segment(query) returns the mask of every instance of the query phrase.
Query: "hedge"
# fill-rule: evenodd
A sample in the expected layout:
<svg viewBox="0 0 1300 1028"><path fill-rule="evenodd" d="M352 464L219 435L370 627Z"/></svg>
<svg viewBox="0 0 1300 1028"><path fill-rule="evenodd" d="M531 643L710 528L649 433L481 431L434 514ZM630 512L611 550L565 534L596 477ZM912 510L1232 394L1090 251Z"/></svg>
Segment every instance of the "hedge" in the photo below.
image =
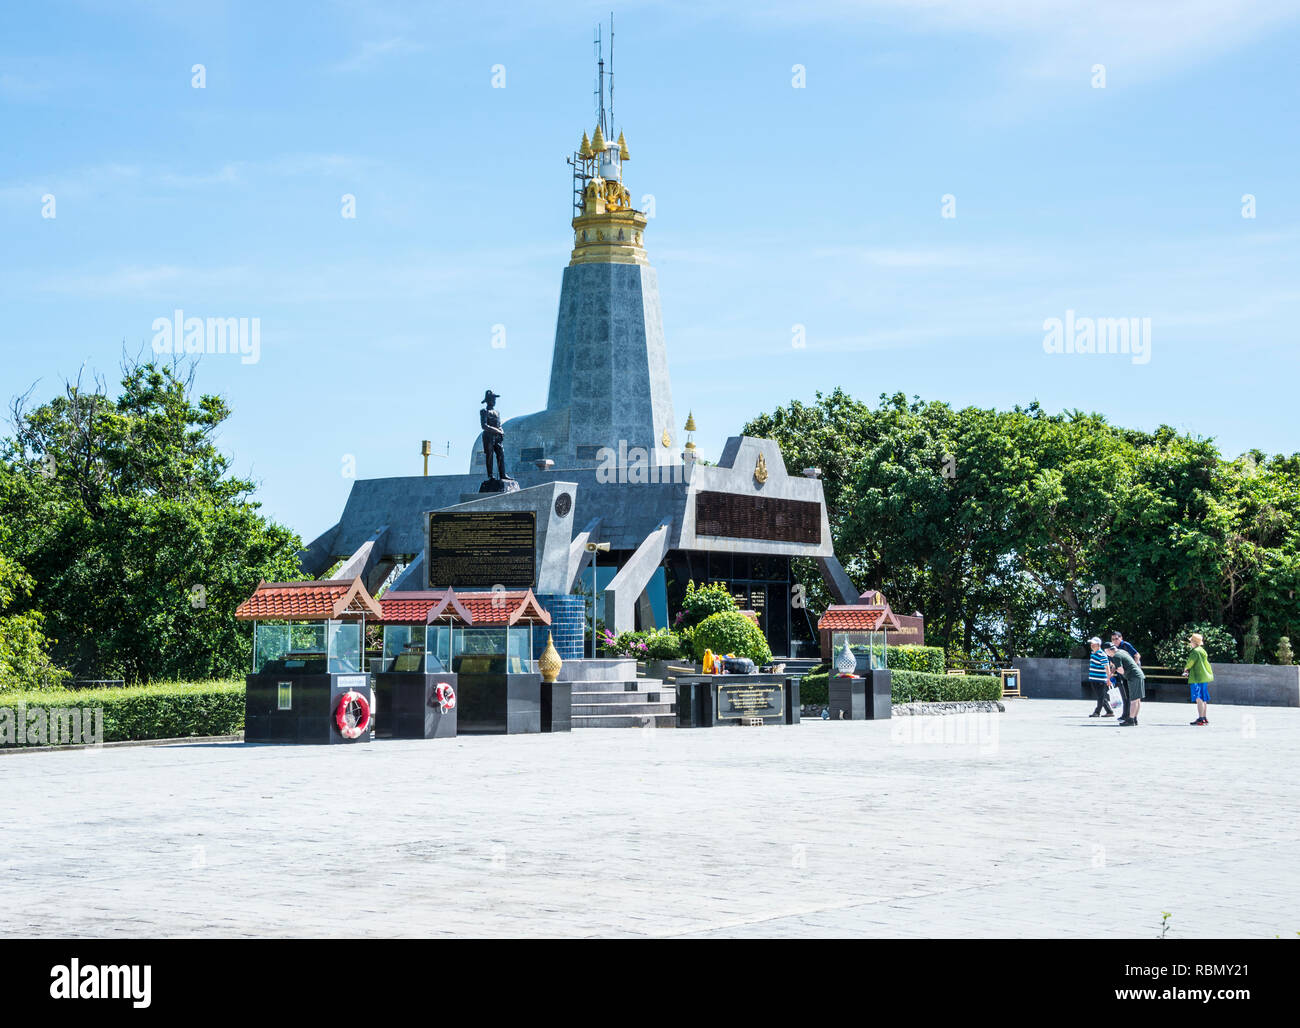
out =
<svg viewBox="0 0 1300 1028"><path fill-rule="evenodd" d="M922 702L966 702L976 700L1000 700L1002 696L1002 685L1000 677L984 675L948 675L895 669L891 669L891 699L893 703ZM829 701L829 672L814 672L803 677L800 684L800 704L826 706Z"/></svg>
<svg viewBox="0 0 1300 1028"><path fill-rule="evenodd" d="M167 683L104 689L8 691L0 694L0 709L11 713L0 716L0 747L43 744L39 736L28 740L27 733L35 733L35 725L29 720L21 743L17 738L16 710L21 705L29 709L42 708L48 711L103 709L103 742L240 734L244 729L245 687L243 680L219 680L199 683ZM8 742L11 733L15 741Z"/></svg>
<svg viewBox="0 0 1300 1028"><path fill-rule="evenodd" d="M901 670L894 670L891 676L891 699L893 703L924 702L965 702L979 700L1001 700L1003 692L1001 677L986 675L950 675Z"/></svg>
<svg viewBox="0 0 1300 1028"><path fill-rule="evenodd" d="M940 647L913 646L915 645L897 646L891 645L886 647L886 656L888 669L930 673L944 675L946 668L945 651Z"/></svg>

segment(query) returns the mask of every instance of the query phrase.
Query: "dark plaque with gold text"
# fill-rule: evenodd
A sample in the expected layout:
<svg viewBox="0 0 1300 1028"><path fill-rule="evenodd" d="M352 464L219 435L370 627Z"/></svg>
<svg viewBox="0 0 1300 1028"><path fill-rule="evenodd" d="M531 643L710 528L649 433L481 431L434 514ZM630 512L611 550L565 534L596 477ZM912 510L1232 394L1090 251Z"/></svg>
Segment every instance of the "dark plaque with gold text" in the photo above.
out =
<svg viewBox="0 0 1300 1028"><path fill-rule="evenodd" d="M744 717L784 718L784 698L783 685L779 683L745 683L727 684L719 681L716 685L716 707L718 720L738 719Z"/></svg>
<svg viewBox="0 0 1300 1028"><path fill-rule="evenodd" d="M489 588L495 585L518 589L531 588L535 585L536 561L536 514L532 511L436 511L430 513L428 526L427 587L432 589L472 587Z"/></svg>
<svg viewBox="0 0 1300 1028"><path fill-rule="evenodd" d="M696 493L695 510L697 535L821 544L821 506L817 502L707 491Z"/></svg>

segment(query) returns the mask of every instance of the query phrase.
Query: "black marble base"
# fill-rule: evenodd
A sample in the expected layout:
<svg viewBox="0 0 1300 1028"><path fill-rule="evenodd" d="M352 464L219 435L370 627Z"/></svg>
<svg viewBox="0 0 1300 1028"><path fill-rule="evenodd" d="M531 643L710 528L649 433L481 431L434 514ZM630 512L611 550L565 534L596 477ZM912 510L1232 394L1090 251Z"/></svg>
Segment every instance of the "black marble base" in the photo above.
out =
<svg viewBox="0 0 1300 1028"><path fill-rule="evenodd" d="M764 724L797 724L800 720L799 682L789 676L772 674L697 676L680 676L676 677L677 699L677 727L692 728L743 724L743 719L761 717Z"/></svg>
<svg viewBox="0 0 1300 1028"><path fill-rule="evenodd" d="M520 487L517 481L510 479L498 479L492 478L482 482L479 488L479 493L508 493L518 491Z"/></svg>
<svg viewBox="0 0 1300 1028"><path fill-rule="evenodd" d="M355 739L347 739L338 730L334 715L340 697L349 690L354 690L371 699L370 676L362 674L312 674L280 672L246 676L245 726L244 737L246 742L301 744L339 744L368 743L371 738L371 729ZM281 684L288 685L288 709L281 709ZM372 703L372 729L374 724Z"/></svg>
<svg viewBox="0 0 1300 1028"><path fill-rule="evenodd" d="M458 676L458 734L517 734L540 733L542 729L542 684L540 674L470 674L462 672Z"/></svg>
<svg viewBox="0 0 1300 1028"><path fill-rule="evenodd" d="M450 673L429 674L423 673L384 672L372 674L377 704L376 719L376 738L454 738L457 734L458 715L456 707L443 714L436 692L438 683L448 683L459 698L457 675Z"/></svg>
<svg viewBox="0 0 1300 1028"><path fill-rule="evenodd" d="M891 674L888 670L873 670L862 676L845 677L831 676L828 685L828 704L831 720L867 720L888 719L892 717Z"/></svg>
<svg viewBox="0 0 1300 1028"><path fill-rule="evenodd" d="M548 683L544 681L541 684L541 732L569 732L572 728L572 682L558 682Z"/></svg>

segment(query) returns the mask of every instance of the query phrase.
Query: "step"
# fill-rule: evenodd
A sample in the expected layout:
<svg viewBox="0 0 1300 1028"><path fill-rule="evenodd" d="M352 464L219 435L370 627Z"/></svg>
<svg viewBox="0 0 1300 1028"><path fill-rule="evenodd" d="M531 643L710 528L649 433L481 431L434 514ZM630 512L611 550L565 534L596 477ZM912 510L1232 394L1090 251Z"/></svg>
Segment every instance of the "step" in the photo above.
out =
<svg viewBox="0 0 1300 1028"><path fill-rule="evenodd" d="M582 703L597 703L621 706L640 703L674 703L676 699L675 691L668 689L649 692L594 692L572 693L571 702L575 705Z"/></svg>
<svg viewBox="0 0 1300 1028"><path fill-rule="evenodd" d="M677 724L676 714L641 715L572 715L572 725L573 729L598 728L643 728L647 727L666 728L676 728Z"/></svg>
<svg viewBox="0 0 1300 1028"><path fill-rule="evenodd" d="M666 687L660 679L638 679L630 680L585 681L571 683L573 696L595 693L627 692L633 694L660 691L676 691L671 687Z"/></svg>
<svg viewBox="0 0 1300 1028"><path fill-rule="evenodd" d="M656 702L648 703L624 703L618 704L592 703L572 704L571 713L573 717L583 716L604 715L620 716L625 715L656 715L673 714L673 704Z"/></svg>

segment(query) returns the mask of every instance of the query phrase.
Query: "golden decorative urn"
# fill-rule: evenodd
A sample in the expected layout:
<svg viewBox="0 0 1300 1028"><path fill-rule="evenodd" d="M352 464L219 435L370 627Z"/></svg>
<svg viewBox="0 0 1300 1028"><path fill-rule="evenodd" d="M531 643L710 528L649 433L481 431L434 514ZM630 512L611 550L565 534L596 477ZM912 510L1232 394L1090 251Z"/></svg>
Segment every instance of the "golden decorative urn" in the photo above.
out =
<svg viewBox="0 0 1300 1028"><path fill-rule="evenodd" d="M553 683L556 679L563 665L563 661L553 644L552 635L548 631L548 638L546 647L538 661L538 667L544 682Z"/></svg>

